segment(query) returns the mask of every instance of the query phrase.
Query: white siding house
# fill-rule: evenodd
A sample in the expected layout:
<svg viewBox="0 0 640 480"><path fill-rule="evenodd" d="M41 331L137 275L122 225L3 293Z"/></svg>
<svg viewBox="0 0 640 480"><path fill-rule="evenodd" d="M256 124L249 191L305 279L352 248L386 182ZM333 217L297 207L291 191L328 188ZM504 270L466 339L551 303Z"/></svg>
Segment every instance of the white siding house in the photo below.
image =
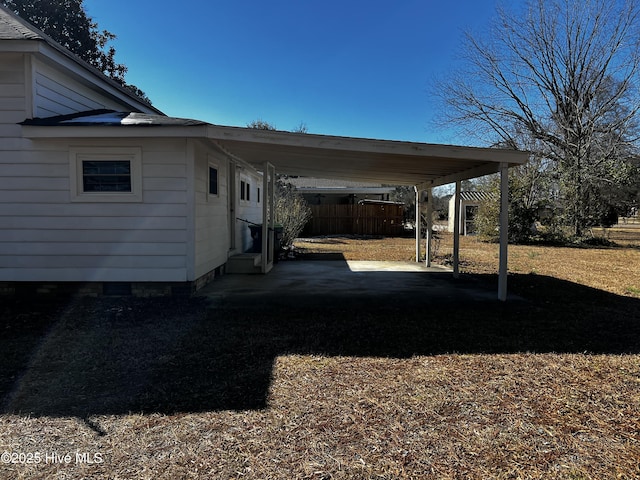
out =
<svg viewBox="0 0 640 480"><path fill-rule="evenodd" d="M105 283L124 282L138 294L167 293L173 288L195 288L218 272L232 254L245 251L251 243L246 225L229 216L234 213L258 224L262 219L256 189L262 178L255 169L228 156L192 130L207 124L170 118L103 75L0 6L0 206L0 291L10 292L22 288L50 289L65 286L100 294ZM249 198L239 198L241 183L248 186ZM48 132L34 136L31 131L40 125ZM140 115L132 120L131 112Z"/></svg>
<svg viewBox="0 0 640 480"><path fill-rule="evenodd" d="M506 300L508 167L525 163L529 153L509 150L260 130L208 124L200 121L169 117L101 73L0 5L0 292L71 287L99 294L109 289L140 294L171 293L196 289L220 271L269 272L275 260L275 221L274 204L276 172L287 175L414 186L418 194L438 186L500 172L501 184L500 256L498 298ZM261 223L258 252L245 253L255 246L248 226ZM454 240L454 275L457 275L458 249ZM418 256L420 239L416 236L416 251Z"/></svg>

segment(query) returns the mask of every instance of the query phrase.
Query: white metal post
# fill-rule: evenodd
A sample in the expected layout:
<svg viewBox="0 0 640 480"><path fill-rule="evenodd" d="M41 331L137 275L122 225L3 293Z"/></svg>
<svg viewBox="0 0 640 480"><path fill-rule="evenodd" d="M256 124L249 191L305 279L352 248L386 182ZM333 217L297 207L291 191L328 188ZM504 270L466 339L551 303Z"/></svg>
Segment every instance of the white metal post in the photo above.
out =
<svg viewBox="0 0 640 480"><path fill-rule="evenodd" d="M461 181L456 181L455 186L454 217L453 260L453 274L454 278L459 278L459 255L460 233L460 217L461 189Z"/></svg>
<svg viewBox="0 0 640 480"><path fill-rule="evenodd" d="M506 301L507 297L508 252L508 200L509 196L508 175L508 163L500 163L500 177L501 181L500 186L500 244L499 267L498 299L501 301Z"/></svg>
<svg viewBox="0 0 640 480"><path fill-rule="evenodd" d="M414 186L415 196L415 206L416 210L415 215L415 238L416 262L420 262L421 250L420 244L421 236L421 228L420 205L420 191L417 186Z"/></svg>
<svg viewBox="0 0 640 480"><path fill-rule="evenodd" d="M433 223L432 218L433 214L432 193L432 189L428 188L426 191L427 195L427 207L426 244L426 257L425 262L427 267L431 266L432 240L432 233Z"/></svg>
<svg viewBox="0 0 640 480"><path fill-rule="evenodd" d="M269 163L265 161L263 169L263 200L262 245L262 273L268 273L273 266L274 249L275 197L275 168Z"/></svg>

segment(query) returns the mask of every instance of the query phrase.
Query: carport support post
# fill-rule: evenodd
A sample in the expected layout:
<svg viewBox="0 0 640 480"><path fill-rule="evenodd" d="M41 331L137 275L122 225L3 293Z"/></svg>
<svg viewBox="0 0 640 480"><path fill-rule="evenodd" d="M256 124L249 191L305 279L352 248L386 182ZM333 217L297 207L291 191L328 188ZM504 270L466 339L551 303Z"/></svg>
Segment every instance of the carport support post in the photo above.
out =
<svg viewBox="0 0 640 480"><path fill-rule="evenodd" d="M420 204L420 191L417 186L414 186L415 196L415 206L416 210L415 215L415 246L416 262L420 262L421 252L420 244L421 236L421 227Z"/></svg>
<svg viewBox="0 0 640 480"><path fill-rule="evenodd" d="M501 163L500 166L500 220L500 244L499 267L498 298L501 301L506 301L507 297L507 284L508 262L508 204L509 191L508 180L508 163Z"/></svg>
<svg viewBox="0 0 640 480"><path fill-rule="evenodd" d="M433 214L432 195L432 190L433 189L429 188L426 190L427 194L427 210L426 217L427 215L426 236L426 257L425 262L427 267L431 267L432 239L432 232L433 224L432 218Z"/></svg>
<svg viewBox="0 0 640 480"><path fill-rule="evenodd" d="M274 233L275 221L275 167L266 161L263 167L263 182L262 184L263 194L262 217L263 215L262 228L262 254L261 273L267 273L273 268L274 254L274 241L275 237Z"/></svg>
<svg viewBox="0 0 640 480"><path fill-rule="evenodd" d="M453 248L453 278L459 278L459 254L460 232L461 188L461 181L456 181L455 186L454 216Z"/></svg>

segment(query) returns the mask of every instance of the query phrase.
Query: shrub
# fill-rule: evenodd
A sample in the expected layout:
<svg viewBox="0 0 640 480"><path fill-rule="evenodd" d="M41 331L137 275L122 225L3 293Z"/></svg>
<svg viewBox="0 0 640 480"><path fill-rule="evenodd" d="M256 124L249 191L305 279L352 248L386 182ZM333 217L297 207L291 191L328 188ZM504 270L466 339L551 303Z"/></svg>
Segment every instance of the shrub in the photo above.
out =
<svg viewBox="0 0 640 480"><path fill-rule="evenodd" d="M297 192L293 186L284 180L279 178L276 183L275 196L275 222L283 227L282 246L286 248L292 245L294 241L299 235L308 221L311 217L311 210L302 196Z"/></svg>

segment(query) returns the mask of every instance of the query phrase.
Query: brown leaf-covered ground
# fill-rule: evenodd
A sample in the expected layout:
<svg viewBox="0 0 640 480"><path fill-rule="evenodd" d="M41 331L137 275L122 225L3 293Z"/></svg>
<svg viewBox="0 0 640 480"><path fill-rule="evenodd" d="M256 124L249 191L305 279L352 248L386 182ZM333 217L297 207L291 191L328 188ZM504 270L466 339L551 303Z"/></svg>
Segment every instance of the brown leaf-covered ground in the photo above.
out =
<svg viewBox="0 0 640 480"><path fill-rule="evenodd" d="M201 299L125 299L119 298L0 301L0 456L0 478L23 479L232 479L393 479L397 478L470 479L505 478L640 479L640 253L633 238L624 247L588 248L510 246L510 288L524 300L507 303L447 304L417 311L409 304L353 308L332 304L311 311L303 305L277 306L214 306ZM416 251L412 239L361 239L333 237L298 242L299 253L337 252L349 259L411 260ZM497 246L463 238L460 268L469 281L496 283ZM450 237L440 233L436 261L447 261L450 255Z"/></svg>

